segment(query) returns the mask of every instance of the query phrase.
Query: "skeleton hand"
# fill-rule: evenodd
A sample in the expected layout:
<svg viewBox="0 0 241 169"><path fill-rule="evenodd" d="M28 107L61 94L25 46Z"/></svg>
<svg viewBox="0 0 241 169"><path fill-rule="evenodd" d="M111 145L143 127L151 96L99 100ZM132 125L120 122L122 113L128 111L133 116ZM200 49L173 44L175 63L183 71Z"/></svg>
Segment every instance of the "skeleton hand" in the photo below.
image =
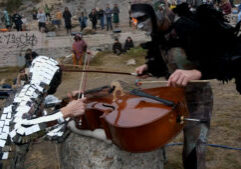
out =
<svg viewBox="0 0 241 169"><path fill-rule="evenodd" d="M82 98L84 99L74 100L67 105L67 106L62 108L61 111L63 113L63 117L65 118L70 117L75 117L83 115L85 111L85 104L86 98Z"/></svg>
<svg viewBox="0 0 241 169"><path fill-rule="evenodd" d="M167 86L171 86L176 87L180 86L184 87L185 86L192 80L198 80L200 79L202 75L200 71L196 70L181 70L179 69L177 70L169 77Z"/></svg>

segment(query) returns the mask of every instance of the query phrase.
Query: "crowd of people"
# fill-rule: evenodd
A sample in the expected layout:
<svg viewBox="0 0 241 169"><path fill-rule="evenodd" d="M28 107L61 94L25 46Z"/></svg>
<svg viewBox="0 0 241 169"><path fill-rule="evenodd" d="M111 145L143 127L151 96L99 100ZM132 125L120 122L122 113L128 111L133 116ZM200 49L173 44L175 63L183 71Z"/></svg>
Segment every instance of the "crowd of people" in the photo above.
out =
<svg viewBox="0 0 241 169"><path fill-rule="evenodd" d="M76 13L75 13L66 6L62 12L61 7L54 9L53 5L51 8L46 4L44 6L38 9L35 6L32 11L32 20L37 20L38 22L39 31L44 32L48 32L46 25L47 22L51 24L56 25L59 30L62 24L62 20L64 20L64 23L67 33L70 33L72 28L72 19L74 15L78 17L79 24L80 26L80 30L83 31L87 27L89 22L91 23L91 27L95 30L99 29L103 30L105 29L108 31L113 29L113 25L115 28L119 28L120 19L119 15L120 11L118 4L114 4L111 8L111 4L106 4L105 9L96 7L94 8L88 14L86 8ZM23 27L24 23L26 20L17 10L13 11L10 16L9 11L5 10L0 14L2 23L3 23L5 28L10 32L13 27L18 31L22 31L28 29ZM203 0L203 3L213 5L222 12L226 15L230 14L235 6L232 0ZM175 1L169 1L169 8L172 9L178 4L184 2L180 0ZM241 12L240 7L237 8L239 15L238 21L240 21ZM191 4L191 10L195 10ZM132 21L130 16L130 26Z"/></svg>
<svg viewBox="0 0 241 169"><path fill-rule="evenodd" d="M109 3L108 5L107 3L106 8L104 11L102 8L93 8L90 14L89 13L89 18L92 24L92 29L97 29L97 23L99 22L100 27L102 30L105 29L105 24L106 26L106 30L108 31L113 29L112 23L114 23L116 28L119 27L119 20L120 22L119 15L120 11L118 5L119 4L114 4L113 10L112 8L111 10ZM82 19L80 17L80 23ZM82 30L82 25L81 28Z"/></svg>
<svg viewBox="0 0 241 169"><path fill-rule="evenodd" d="M120 18L119 16L120 10L118 6L118 4L114 4L112 9L109 4L107 4L105 9L99 8L97 7L92 9L90 13L88 14L85 8L79 13L74 15L78 17L81 32L82 30L88 26L88 19L92 25L92 29L97 30L97 28L99 28L103 30L106 28L107 32L108 31L113 29L113 23L115 27L115 28L119 27ZM50 7L46 4L45 6L38 9L35 6L32 11L32 20L34 20L38 21L38 25L39 31L43 32L47 32L48 31L46 25L48 23L55 25L60 29L60 28L62 24L62 18L64 21L64 23L67 33L70 33L72 28L72 22L73 12L67 7L66 6L62 12L60 8L58 8L54 10L53 7L49 8ZM18 13L18 11L14 11L11 16L8 11L4 10L2 15L0 15L2 23L3 23L5 27L9 32L13 28L16 28L17 31L23 31L22 25L24 24L23 20L23 16ZM13 26L14 23L14 27Z"/></svg>

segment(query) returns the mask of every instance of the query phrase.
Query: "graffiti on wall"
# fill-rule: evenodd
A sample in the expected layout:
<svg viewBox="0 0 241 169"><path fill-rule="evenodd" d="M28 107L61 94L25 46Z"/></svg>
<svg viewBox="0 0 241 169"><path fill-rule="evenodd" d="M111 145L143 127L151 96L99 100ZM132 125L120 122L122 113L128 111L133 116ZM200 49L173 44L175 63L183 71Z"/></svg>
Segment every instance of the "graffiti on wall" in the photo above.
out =
<svg viewBox="0 0 241 169"><path fill-rule="evenodd" d="M32 31L28 32L12 32L0 33L0 50L19 50L29 48L41 48L42 40L42 34L38 32Z"/></svg>

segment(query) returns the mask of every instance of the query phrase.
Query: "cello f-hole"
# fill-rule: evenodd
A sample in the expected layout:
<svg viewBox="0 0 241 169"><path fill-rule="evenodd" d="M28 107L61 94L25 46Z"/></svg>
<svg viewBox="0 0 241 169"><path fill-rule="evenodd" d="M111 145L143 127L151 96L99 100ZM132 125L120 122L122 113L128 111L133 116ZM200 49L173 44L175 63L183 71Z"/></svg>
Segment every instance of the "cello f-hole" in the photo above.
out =
<svg viewBox="0 0 241 169"><path fill-rule="evenodd" d="M111 109L115 110L115 107L111 105L105 104L104 103L102 104L104 107L113 108Z"/></svg>

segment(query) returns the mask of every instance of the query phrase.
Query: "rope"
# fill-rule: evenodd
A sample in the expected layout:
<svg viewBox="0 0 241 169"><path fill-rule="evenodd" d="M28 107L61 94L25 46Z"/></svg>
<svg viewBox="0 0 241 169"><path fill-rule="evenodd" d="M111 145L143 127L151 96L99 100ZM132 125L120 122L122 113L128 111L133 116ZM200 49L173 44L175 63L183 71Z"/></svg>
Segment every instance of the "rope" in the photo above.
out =
<svg viewBox="0 0 241 169"><path fill-rule="evenodd" d="M225 149L236 150L240 151L241 149L241 148L227 146L225 145L211 144L206 144L207 146L212 147ZM171 144L167 144L166 147L179 146L183 145L183 143L169 143Z"/></svg>

